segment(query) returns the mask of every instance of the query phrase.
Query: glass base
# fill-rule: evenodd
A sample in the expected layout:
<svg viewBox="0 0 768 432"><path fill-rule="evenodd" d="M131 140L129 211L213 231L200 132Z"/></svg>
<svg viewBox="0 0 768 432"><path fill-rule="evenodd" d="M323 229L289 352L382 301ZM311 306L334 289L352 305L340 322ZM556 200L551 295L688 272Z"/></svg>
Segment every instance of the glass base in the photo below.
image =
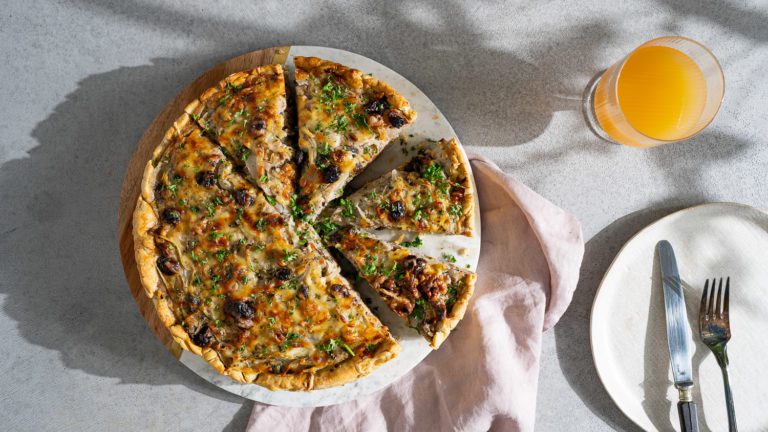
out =
<svg viewBox="0 0 768 432"><path fill-rule="evenodd" d="M605 141L618 145L619 143L610 137L601 127L597 119L594 107L594 95L598 84L605 71L603 70L598 73L591 79L587 85L583 96L582 111L587 125L592 132L598 137Z"/></svg>

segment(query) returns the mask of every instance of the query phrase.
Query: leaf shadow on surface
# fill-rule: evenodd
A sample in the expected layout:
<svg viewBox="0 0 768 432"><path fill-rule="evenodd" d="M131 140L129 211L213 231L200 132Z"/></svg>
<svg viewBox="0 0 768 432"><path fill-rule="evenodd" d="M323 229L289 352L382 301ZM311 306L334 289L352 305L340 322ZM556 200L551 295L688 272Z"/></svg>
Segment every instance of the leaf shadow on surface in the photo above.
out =
<svg viewBox="0 0 768 432"><path fill-rule="evenodd" d="M6 296L3 306L5 313L17 322L20 335L33 344L57 351L64 366L98 376L119 378L122 384L142 383L158 385L183 384L192 389L229 402L241 400L199 378L169 354L158 342L143 320L127 287L118 254L116 220L123 169L126 165L141 134L164 103L210 62L201 58L190 58L184 62L168 59L154 59L151 65L121 68L85 78L32 132L32 137L40 144L29 152L29 158L7 161L0 168L0 199L4 204L0 209L0 268L6 270L9 283L0 287L0 292Z"/></svg>

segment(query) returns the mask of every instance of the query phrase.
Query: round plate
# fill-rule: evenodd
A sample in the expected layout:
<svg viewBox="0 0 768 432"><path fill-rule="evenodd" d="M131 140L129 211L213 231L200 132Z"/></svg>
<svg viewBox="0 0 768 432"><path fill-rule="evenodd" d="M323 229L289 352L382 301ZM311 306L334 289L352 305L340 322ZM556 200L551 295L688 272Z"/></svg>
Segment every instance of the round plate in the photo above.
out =
<svg viewBox="0 0 768 432"><path fill-rule="evenodd" d="M730 314L732 338L728 345L730 364L729 370L739 428L743 431L768 430L768 374L764 370L768 353L768 223L768 214L744 205L728 203L715 203L689 208L667 216L645 228L626 243L609 268L596 294L591 315L591 345L596 369L607 391L622 411L639 426L647 430L679 430L677 408L678 394L673 385L667 342L663 294L655 249L658 241L666 239L673 245L682 281L695 352L693 357L694 399L698 406L700 430L727 430L728 426L721 373L714 357L698 336L698 312L705 279L731 277Z"/></svg>
<svg viewBox="0 0 768 432"><path fill-rule="evenodd" d="M413 150L424 144L431 145L430 140L456 137L454 130L437 108L416 86L394 71L370 59L347 51L314 46L291 46L258 51L235 58L213 68L188 86L165 108L142 138L125 175L119 218L120 249L129 285L143 315L152 329L164 345L183 363L203 378L221 388L249 399L274 405L304 407L331 405L353 400L384 388L408 372L419 363L432 351L427 342L391 311L367 285L357 286L362 296L371 300L371 307L401 345L402 350L399 355L367 376L340 387L304 392L272 391L254 384L242 384L220 374L197 355L181 350L158 319L151 304L143 293L134 262L130 222L137 195L137 185L141 178L141 170L170 123L181 113L184 106L206 88L233 72L275 62L284 64L288 72L286 79L292 82L294 56L314 56L340 63L370 74L386 82L406 98L418 114L416 121L406 131L402 144L394 141L349 187L355 188L398 166L415 154ZM479 202L475 193L475 236L420 235L424 243L417 251L430 256L441 257L444 253L454 255L459 266L476 269L480 251L480 219ZM377 237L387 240L398 238L400 233L383 230L374 232ZM469 166L462 148L465 163Z"/></svg>

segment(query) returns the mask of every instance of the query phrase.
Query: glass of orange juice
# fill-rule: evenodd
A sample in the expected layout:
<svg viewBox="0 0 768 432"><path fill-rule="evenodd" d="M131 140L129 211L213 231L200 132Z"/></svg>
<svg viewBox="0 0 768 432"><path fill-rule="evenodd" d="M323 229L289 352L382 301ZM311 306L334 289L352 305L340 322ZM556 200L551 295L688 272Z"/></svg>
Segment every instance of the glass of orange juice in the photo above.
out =
<svg viewBox="0 0 768 432"><path fill-rule="evenodd" d="M585 100L585 115L590 126L597 135L609 141L635 147L651 147L680 141L694 136L712 122L720 106L724 93L724 77L719 62L709 50L699 43L685 37L669 36L654 39L643 44L605 71L590 83Z"/></svg>

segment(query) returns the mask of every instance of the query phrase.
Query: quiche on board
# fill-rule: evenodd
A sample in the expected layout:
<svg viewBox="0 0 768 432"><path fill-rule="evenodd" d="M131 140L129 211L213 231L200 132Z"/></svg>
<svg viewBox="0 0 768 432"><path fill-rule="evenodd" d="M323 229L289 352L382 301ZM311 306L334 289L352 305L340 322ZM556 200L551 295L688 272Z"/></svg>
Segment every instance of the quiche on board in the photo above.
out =
<svg viewBox="0 0 768 432"><path fill-rule="evenodd" d="M441 140L430 147L422 148L415 157L396 169L367 184L347 197L340 200L337 206L327 208L320 219L341 226L352 224L360 228L382 228L397 229L410 232L456 234L471 236L473 224L473 206L474 200L467 167L456 140Z"/></svg>
<svg viewBox="0 0 768 432"><path fill-rule="evenodd" d="M298 117L298 146L302 163L299 181L299 204L301 213L312 221L330 201L342 195L344 186L348 183L376 158L389 143L400 134L400 130L416 119L416 113L405 99L387 84L371 76L339 64L313 57L295 57L296 96Z"/></svg>
<svg viewBox="0 0 768 432"><path fill-rule="evenodd" d="M474 285L474 273L410 252L401 246L377 240L358 228L392 228L410 232L472 235L473 201L469 175L456 141L445 141L422 151L407 164L343 199L358 212L352 219L336 208L328 209L324 224L314 221L329 202L343 194L344 186L358 174L417 116L406 100L385 83L347 67L318 58L296 57L296 122L289 120L292 100L286 98L285 77L281 65L268 65L230 75L197 97L167 131L145 168L133 219L133 240L141 283L161 319L179 346L206 359L217 371L243 383L253 383L275 390L306 391L342 385L368 374L397 355L401 347L344 276L326 247L337 247L355 264L361 277L373 285L389 306L437 348L463 315ZM397 208L402 207L403 218L392 217ZM322 238L311 223L319 225Z"/></svg>

